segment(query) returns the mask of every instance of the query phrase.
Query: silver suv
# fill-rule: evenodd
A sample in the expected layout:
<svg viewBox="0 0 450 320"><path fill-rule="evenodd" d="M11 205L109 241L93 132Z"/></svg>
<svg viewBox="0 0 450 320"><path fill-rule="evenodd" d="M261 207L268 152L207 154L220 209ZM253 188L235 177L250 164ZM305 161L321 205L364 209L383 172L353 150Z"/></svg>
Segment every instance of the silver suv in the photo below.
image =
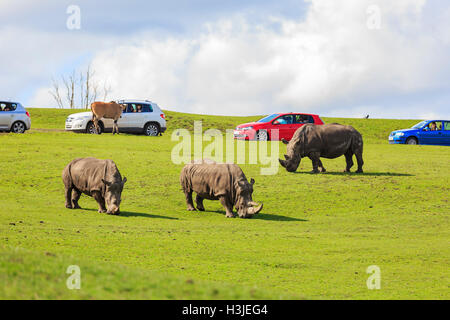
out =
<svg viewBox="0 0 450 320"><path fill-rule="evenodd" d="M138 133L142 133L148 136L157 136L166 131L166 124L165 115L157 104L148 100L121 100L117 102L128 106L117 123L119 128L119 132ZM70 114L66 120L65 127L65 131L71 131L95 134L96 132L92 119L92 112L80 112L82 113ZM113 120L102 118L99 122L101 132L112 132Z"/></svg>
<svg viewBox="0 0 450 320"><path fill-rule="evenodd" d="M23 133L31 128L31 121L29 113L25 109L20 103L14 102L6 102L0 101L0 131L4 131L18 133Z"/></svg>

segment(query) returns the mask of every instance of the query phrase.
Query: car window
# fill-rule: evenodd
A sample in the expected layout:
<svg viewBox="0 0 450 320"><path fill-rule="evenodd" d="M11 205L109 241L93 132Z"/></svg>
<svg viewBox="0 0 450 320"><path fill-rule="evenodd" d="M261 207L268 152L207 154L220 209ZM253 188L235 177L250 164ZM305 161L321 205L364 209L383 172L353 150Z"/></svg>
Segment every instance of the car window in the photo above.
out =
<svg viewBox="0 0 450 320"><path fill-rule="evenodd" d="M450 121L445 121L444 124L444 130L449 131L450 131Z"/></svg>
<svg viewBox="0 0 450 320"><path fill-rule="evenodd" d="M149 104L144 104L142 108L142 112L153 112L153 109L151 105Z"/></svg>
<svg viewBox="0 0 450 320"><path fill-rule="evenodd" d="M427 131L438 131L442 130L442 122L440 121L431 121L424 129Z"/></svg>
<svg viewBox="0 0 450 320"><path fill-rule="evenodd" d="M425 125L427 121L423 121L417 124L412 127L414 129L420 129Z"/></svg>
<svg viewBox="0 0 450 320"><path fill-rule="evenodd" d="M293 124L294 122L294 116L292 115L286 115L278 118L272 123L275 124Z"/></svg>
<svg viewBox="0 0 450 320"><path fill-rule="evenodd" d="M272 120L278 116L278 114L274 114L267 116L257 121L258 122L259 122L263 123L268 122Z"/></svg>
<svg viewBox="0 0 450 320"><path fill-rule="evenodd" d="M1 111L15 111L17 107L17 104L13 103L0 103L0 107Z"/></svg>
<svg viewBox="0 0 450 320"><path fill-rule="evenodd" d="M131 113L136 112L137 109L136 104L132 104L131 103L127 104L126 114L127 113Z"/></svg>
<svg viewBox="0 0 450 320"><path fill-rule="evenodd" d="M308 115L299 114L294 116L295 123L314 123L314 120L312 116Z"/></svg>

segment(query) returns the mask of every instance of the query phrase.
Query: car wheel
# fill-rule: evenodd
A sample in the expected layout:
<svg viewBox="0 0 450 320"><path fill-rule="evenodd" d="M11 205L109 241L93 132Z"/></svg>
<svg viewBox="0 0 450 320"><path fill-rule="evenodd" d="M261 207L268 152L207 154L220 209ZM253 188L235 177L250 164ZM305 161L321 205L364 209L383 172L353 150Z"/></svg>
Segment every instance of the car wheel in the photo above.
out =
<svg viewBox="0 0 450 320"><path fill-rule="evenodd" d="M13 124L11 127L11 132L16 133L24 133L26 129L26 127L24 123L20 121L18 121L14 123Z"/></svg>
<svg viewBox="0 0 450 320"><path fill-rule="evenodd" d="M406 140L406 144L413 145L417 145L418 143L417 139L413 137L411 137Z"/></svg>
<svg viewBox="0 0 450 320"><path fill-rule="evenodd" d="M269 138L268 134L266 130L261 130L257 132L256 140L257 139L259 141L268 141L269 139Z"/></svg>
<svg viewBox="0 0 450 320"><path fill-rule="evenodd" d="M86 127L86 133L91 134L97 134L97 130L96 132L95 126L93 122L89 122ZM98 134L101 134L102 132L102 127L99 123L99 132Z"/></svg>
<svg viewBox="0 0 450 320"><path fill-rule="evenodd" d="M159 132L159 126L157 124L153 123L149 123L145 125L144 130L144 134L147 136L158 136Z"/></svg>

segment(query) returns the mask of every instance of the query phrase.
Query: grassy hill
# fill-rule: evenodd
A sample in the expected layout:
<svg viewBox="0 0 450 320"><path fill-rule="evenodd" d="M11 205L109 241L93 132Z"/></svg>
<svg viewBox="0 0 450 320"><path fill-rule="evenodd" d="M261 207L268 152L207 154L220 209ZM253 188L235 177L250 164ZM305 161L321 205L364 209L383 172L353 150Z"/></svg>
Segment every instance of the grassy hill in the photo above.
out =
<svg viewBox="0 0 450 320"><path fill-rule="evenodd" d="M192 130L194 121L202 121L204 130L214 128L223 131L227 129L233 129L238 125L243 123L255 121L263 117L261 116L249 116L245 117L231 116L218 116L191 114L169 111L165 111L167 123L169 133L176 129L181 128ZM358 119L321 117L325 123L332 123L334 122L353 126L361 132L366 142L385 143L390 132L396 129L408 128L420 121L418 120L373 119ZM35 129L55 129L64 130L64 124L67 116L73 113L82 112L87 110L75 109L30 109L32 120L32 127Z"/></svg>
<svg viewBox="0 0 450 320"><path fill-rule="evenodd" d="M136 298L252 299L256 298L333 299L450 299L448 287L450 255L448 243L450 236L449 216L450 148L434 146L400 146L387 144L387 135L394 129L408 127L419 120L325 119L324 121L351 124L364 135L365 175L344 174L345 159L323 160L328 173L316 175L308 174L312 167L309 159L303 159L297 173L288 173L281 167L276 175L260 175L260 165L241 165L248 178L256 179L254 200L264 202L263 212L251 220L227 219L219 202L205 201L206 212L188 212L178 181L182 165L174 165L170 159L175 142L170 139L172 129L191 128L193 120L203 120L203 128L227 129L259 117L217 117L167 112L169 133L159 137L120 134L86 135L63 132L64 120L73 110L30 109L33 130L23 135L1 134L0 191L0 298L79 298L83 299ZM120 217L99 214L94 200L84 195L80 201L83 210L65 210L61 171L72 158L86 156L113 159L128 180L123 193ZM82 290L68 290L65 285L68 265L79 265L82 273ZM381 290L368 290L366 268L375 264L381 268ZM280 155L286 147L279 142Z"/></svg>

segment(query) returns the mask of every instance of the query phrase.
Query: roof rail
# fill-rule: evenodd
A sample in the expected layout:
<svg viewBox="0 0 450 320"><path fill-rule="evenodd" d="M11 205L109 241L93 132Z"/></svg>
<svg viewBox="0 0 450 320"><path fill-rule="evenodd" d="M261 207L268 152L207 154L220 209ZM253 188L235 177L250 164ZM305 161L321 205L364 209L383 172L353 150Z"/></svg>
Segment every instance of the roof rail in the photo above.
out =
<svg viewBox="0 0 450 320"><path fill-rule="evenodd" d="M128 101L143 102L148 102L152 103L150 102L153 102L147 99L143 100L144 99L122 99L118 100L119 102Z"/></svg>

